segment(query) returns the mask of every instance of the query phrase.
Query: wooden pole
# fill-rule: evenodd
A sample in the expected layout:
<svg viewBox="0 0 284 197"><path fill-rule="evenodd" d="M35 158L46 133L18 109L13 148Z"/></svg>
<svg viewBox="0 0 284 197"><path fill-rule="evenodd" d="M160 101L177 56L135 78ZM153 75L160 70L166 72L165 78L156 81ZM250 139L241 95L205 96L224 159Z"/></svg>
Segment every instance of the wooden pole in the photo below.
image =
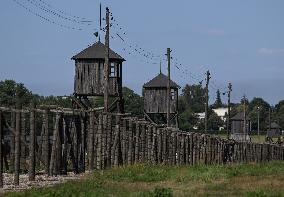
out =
<svg viewBox="0 0 284 197"><path fill-rule="evenodd" d="M10 168L9 170L11 173L14 172L14 168L15 164L14 159L15 161L15 133L11 132L10 133L10 139L11 143L10 152ZM11 112L11 127L15 132L16 124L16 114L15 112Z"/></svg>
<svg viewBox="0 0 284 197"><path fill-rule="evenodd" d="M171 94L170 73L170 65L171 53L171 49L169 48L167 48L167 53L168 69L168 76L167 91L167 125L169 128L170 124L170 104Z"/></svg>
<svg viewBox="0 0 284 197"><path fill-rule="evenodd" d="M19 181L20 165L20 139L21 127L20 129L21 123L20 121L21 117L21 113L22 112L18 111L16 113L16 127L15 144L15 157L14 178L14 183L15 185L19 185ZM16 106L19 107L19 106L20 105Z"/></svg>
<svg viewBox="0 0 284 197"><path fill-rule="evenodd" d="M243 103L244 101L243 106L244 120L243 127L243 131L245 139L246 139L246 97L244 94L243 99L244 99Z"/></svg>
<svg viewBox="0 0 284 197"><path fill-rule="evenodd" d="M31 181L35 181L35 145L36 141L35 128L35 113L34 109L35 107L34 103L31 103L30 122L30 140L29 155L30 159L29 166L29 180Z"/></svg>
<svg viewBox="0 0 284 197"><path fill-rule="evenodd" d="M58 173L57 166L57 162L61 162L56 160L58 159L56 159L58 156L58 143L60 139L59 138L59 127L60 115L61 114L57 113L56 114L55 120L53 124L54 124L53 132L52 149L49 170L50 171L49 173L51 176L55 174L56 176Z"/></svg>
<svg viewBox="0 0 284 197"><path fill-rule="evenodd" d="M81 172L85 172L85 133L86 129L85 122L86 124L85 118L86 117L82 115L80 118L81 124L81 151L80 155L81 159L80 161L81 165L80 166L80 170Z"/></svg>
<svg viewBox="0 0 284 197"><path fill-rule="evenodd" d="M49 119L48 121L49 117L49 111L47 108L44 112L44 123L45 125L44 134L43 138L44 136L43 144L44 142L44 148L43 152L45 164L45 173L48 174L49 174Z"/></svg>
<svg viewBox="0 0 284 197"><path fill-rule="evenodd" d="M271 131L271 107L269 107L269 131Z"/></svg>
<svg viewBox="0 0 284 197"><path fill-rule="evenodd" d="M2 111L0 109L0 188L3 188L3 156L2 143L3 127L2 115Z"/></svg>
<svg viewBox="0 0 284 197"><path fill-rule="evenodd" d="M210 74L209 69L206 73L206 81L205 96L205 133L209 132L208 131L208 110L209 94L209 81L211 77L210 78Z"/></svg>
<svg viewBox="0 0 284 197"><path fill-rule="evenodd" d="M108 112L108 103L109 97L108 93L109 87L109 32L110 28L109 21L109 9L107 6L106 11L106 26L105 43L106 48L105 57L104 74L104 108L105 112Z"/></svg>
<svg viewBox="0 0 284 197"><path fill-rule="evenodd" d="M231 111L230 107L231 109L231 97L232 85L233 84L229 83L228 88L228 110L227 125L227 139L229 139L230 135L230 127L231 129L230 125Z"/></svg>
<svg viewBox="0 0 284 197"><path fill-rule="evenodd" d="M88 153L89 165L89 171L93 170L94 168L94 130L95 122L94 120L95 116L95 112L91 111L93 112L90 112L90 119L89 140L88 138L89 142L89 149Z"/></svg>

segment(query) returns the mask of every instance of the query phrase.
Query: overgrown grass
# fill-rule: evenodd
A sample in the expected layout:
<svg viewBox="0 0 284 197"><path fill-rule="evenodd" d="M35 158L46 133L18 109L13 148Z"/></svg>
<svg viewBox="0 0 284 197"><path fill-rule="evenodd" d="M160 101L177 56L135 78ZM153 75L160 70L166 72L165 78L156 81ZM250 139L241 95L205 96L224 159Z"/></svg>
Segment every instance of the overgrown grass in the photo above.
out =
<svg viewBox="0 0 284 197"><path fill-rule="evenodd" d="M284 162L278 162L274 162L258 164L239 164L220 166L221 165L211 166L176 166L136 164L132 166L125 166L103 171L96 171L83 180L77 181L72 181L50 188L35 189L18 193L9 193L5 196L32 196L64 196L142 196L260 196L284 196Z"/></svg>

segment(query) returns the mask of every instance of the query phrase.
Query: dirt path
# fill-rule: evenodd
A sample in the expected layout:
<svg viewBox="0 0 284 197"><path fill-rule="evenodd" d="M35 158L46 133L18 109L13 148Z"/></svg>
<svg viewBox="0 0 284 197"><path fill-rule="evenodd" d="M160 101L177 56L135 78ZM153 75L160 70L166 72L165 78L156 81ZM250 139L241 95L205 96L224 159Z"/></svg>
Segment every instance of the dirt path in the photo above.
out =
<svg viewBox="0 0 284 197"><path fill-rule="evenodd" d="M71 172L66 175L52 176L48 176L45 174L40 174L36 175L36 180L32 182L28 180L28 174L24 174L20 175L20 185L18 186L14 186L14 175L12 174L4 173L3 176L4 184L3 188L0 189L0 195L10 191L20 191L27 190L32 188L47 187L53 186L57 184L63 183L69 180L75 180L84 178L88 173L75 174Z"/></svg>

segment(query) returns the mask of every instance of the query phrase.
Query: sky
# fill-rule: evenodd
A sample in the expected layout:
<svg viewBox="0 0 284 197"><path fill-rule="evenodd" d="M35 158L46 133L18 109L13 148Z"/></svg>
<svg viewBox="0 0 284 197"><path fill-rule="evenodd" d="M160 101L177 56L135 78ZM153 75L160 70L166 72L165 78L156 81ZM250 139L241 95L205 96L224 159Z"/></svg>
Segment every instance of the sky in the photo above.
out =
<svg viewBox="0 0 284 197"><path fill-rule="evenodd" d="M174 1L156 0L145 0L141 1L133 0L79 0L2 0L0 8L0 60L0 80L13 79L24 84L35 93L42 95L69 95L73 93L74 77L74 63L71 57L99 39L92 34L99 29L99 5L101 1L104 15L106 6L108 6L114 18L113 25L110 30L112 35L110 42L111 48L126 59L123 65L123 85L128 87L141 94L143 84L159 74L159 63L161 58L163 74L167 72L165 52L168 47L172 49L172 58L171 77L182 87L186 84L196 84L205 78L205 72L210 69L211 75L209 90L211 104L215 100L217 88L222 92L227 91L228 82L232 83L233 88L232 97L232 102L239 102L244 93L250 100L254 97L261 97L273 105L284 99L284 27L283 23L284 15L284 0L178 0ZM155 59L151 60L133 50L133 45L155 55ZM221 98L226 103L226 95ZM80 23L84 21L92 20L92 22ZM120 35L124 41L119 38L116 33ZM104 35L101 31L102 42ZM180 69L175 68L176 64Z"/></svg>

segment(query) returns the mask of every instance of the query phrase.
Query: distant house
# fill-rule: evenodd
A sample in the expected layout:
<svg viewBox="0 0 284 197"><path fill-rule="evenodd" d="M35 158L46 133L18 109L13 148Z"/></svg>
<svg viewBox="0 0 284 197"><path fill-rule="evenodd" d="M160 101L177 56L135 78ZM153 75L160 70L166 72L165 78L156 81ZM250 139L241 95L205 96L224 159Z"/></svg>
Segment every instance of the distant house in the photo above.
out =
<svg viewBox="0 0 284 197"><path fill-rule="evenodd" d="M222 121L226 121L226 116L228 112L228 108L215 108L217 109L213 109L214 113L216 113L218 117L220 117ZM196 114L200 121L204 121L205 117L205 112L201 112L203 113L198 113ZM219 130L224 130L224 125L220 127L219 126Z"/></svg>
<svg viewBox="0 0 284 197"><path fill-rule="evenodd" d="M276 138L281 136L281 128L276 122L272 122L269 128L269 124L267 127L267 136L272 138ZM270 127L270 131L269 129Z"/></svg>
<svg viewBox="0 0 284 197"><path fill-rule="evenodd" d="M201 112L203 113L197 113L197 115L200 120L204 120L205 118L205 112Z"/></svg>
<svg viewBox="0 0 284 197"><path fill-rule="evenodd" d="M242 112L240 112L231 118L231 138L238 141L249 141L250 139L249 134L250 130L250 126L251 122L249 118L247 116L246 119L246 128L244 131L244 113Z"/></svg>
<svg viewBox="0 0 284 197"><path fill-rule="evenodd" d="M226 117L228 113L228 108L227 108L221 107L223 108L217 108L212 110L219 116L217 117L219 117L224 121L226 121Z"/></svg>
<svg viewBox="0 0 284 197"><path fill-rule="evenodd" d="M224 121L226 121L226 116L228 112L228 108L217 108L212 110L217 114L218 118L219 117ZM205 119L205 112L201 112L203 113L197 113L198 118L201 120Z"/></svg>

